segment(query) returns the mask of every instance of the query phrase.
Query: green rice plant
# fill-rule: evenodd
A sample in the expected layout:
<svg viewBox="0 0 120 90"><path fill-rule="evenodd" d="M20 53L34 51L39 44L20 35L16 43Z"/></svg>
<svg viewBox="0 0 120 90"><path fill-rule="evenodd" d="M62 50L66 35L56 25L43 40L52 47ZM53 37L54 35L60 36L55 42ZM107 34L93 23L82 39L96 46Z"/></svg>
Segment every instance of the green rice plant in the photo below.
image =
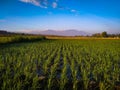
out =
<svg viewBox="0 0 120 90"><path fill-rule="evenodd" d="M60 83L60 90L65 90L65 84L67 83L68 79L66 75L67 71L67 67L65 66L62 71Z"/></svg>
<svg viewBox="0 0 120 90"><path fill-rule="evenodd" d="M55 58L54 63L54 64L51 68L49 77L48 82L48 89L52 90L52 86L54 85L54 80L56 77L56 73L57 75L56 71L59 63L60 57L59 55Z"/></svg>
<svg viewBox="0 0 120 90"><path fill-rule="evenodd" d="M68 81L67 74L67 66L68 62L67 64L66 54L65 53L63 59L64 63L61 75L60 84L60 90L65 90L65 86Z"/></svg>
<svg viewBox="0 0 120 90"><path fill-rule="evenodd" d="M78 81L77 77L78 71L78 67L75 63L74 61L76 60L71 60L71 68L73 80L73 90L77 90L77 85Z"/></svg>
<svg viewBox="0 0 120 90"><path fill-rule="evenodd" d="M39 84L39 79L36 75L33 79L32 85L32 89L34 90L39 89L41 88L41 84Z"/></svg>
<svg viewBox="0 0 120 90"><path fill-rule="evenodd" d="M119 62L120 56L120 40L98 40L94 39L70 40L45 40L36 42L28 43L23 42L21 43L13 43L9 44L6 42L12 42L12 39L14 42L14 38L18 38L15 40L19 40L19 37L7 37L0 39L3 43L7 43L5 44L0 44L0 89L3 90L8 90L6 89L14 90L18 89L19 90L27 89L31 90L36 89L57 89L52 87L56 86L62 90L69 89L71 88L75 90L83 89L85 90L89 89L90 83L92 80L96 80L93 82L96 84L97 89L104 90L111 90L115 89L117 81L118 82L120 82L120 60ZM44 79L43 83L39 83L42 82L42 80L40 80L40 75L45 77L45 81ZM79 87L78 82L80 80L83 85L84 86ZM26 37L24 38L30 40L34 37ZM37 69L44 72L38 74ZM69 88L68 84L71 83L72 81L72 84ZM57 74L61 75L58 79ZM68 78L68 71L70 75L69 76ZM92 88L93 90L96 89L96 88Z"/></svg>

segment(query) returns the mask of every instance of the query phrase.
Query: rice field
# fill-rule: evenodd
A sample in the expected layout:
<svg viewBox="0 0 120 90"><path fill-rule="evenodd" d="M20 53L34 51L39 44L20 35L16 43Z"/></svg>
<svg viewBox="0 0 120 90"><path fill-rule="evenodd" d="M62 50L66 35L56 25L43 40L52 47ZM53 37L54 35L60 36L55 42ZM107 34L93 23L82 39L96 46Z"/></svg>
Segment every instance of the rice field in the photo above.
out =
<svg viewBox="0 0 120 90"><path fill-rule="evenodd" d="M45 40L37 42L21 43L8 44L4 45L0 45L0 90L53 90L116 90L120 90L120 40L116 40L92 39L71 40L67 40L63 39L65 40Z"/></svg>
<svg viewBox="0 0 120 90"><path fill-rule="evenodd" d="M18 42L16 43L21 42L26 42L35 41L39 41L45 39L45 37L43 36L37 36L33 35L35 36L31 35L32 36L28 35L22 35L24 36L20 35L16 35L6 36L2 35L4 36L0 36L0 44L14 43Z"/></svg>

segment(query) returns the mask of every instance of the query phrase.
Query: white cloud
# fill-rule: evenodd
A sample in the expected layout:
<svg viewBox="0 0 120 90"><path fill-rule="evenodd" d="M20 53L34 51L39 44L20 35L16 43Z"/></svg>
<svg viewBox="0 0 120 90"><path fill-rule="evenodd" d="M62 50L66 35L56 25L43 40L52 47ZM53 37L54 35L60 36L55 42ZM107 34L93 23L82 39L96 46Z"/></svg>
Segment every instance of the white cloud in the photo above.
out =
<svg viewBox="0 0 120 90"><path fill-rule="evenodd" d="M25 3L29 3L34 5L37 6L38 6L42 8L47 8L48 6L52 6L52 8L57 8L58 4L56 3L60 0L56 0L52 1L52 3L47 2L50 0L18 0Z"/></svg>
<svg viewBox="0 0 120 90"><path fill-rule="evenodd" d="M55 2L53 2L52 5L53 8L57 8L57 3Z"/></svg>
<svg viewBox="0 0 120 90"><path fill-rule="evenodd" d="M45 5L40 4L43 2L40 0L18 0L25 3L29 3L35 5L36 6L40 6L42 8L47 8L47 6ZM48 2L46 1L48 0L44 0L44 3Z"/></svg>
<svg viewBox="0 0 120 90"><path fill-rule="evenodd" d="M18 0L25 3L29 3L34 5L37 6L41 7L42 8L47 8L51 6L54 10L55 9L66 10L70 12L75 14L75 16L79 16L78 15L79 12L77 10L73 9L67 7L61 6L58 5L59 0L54 0L51 2L48 0Z"/></svg>
<svg viewBox="0 0 120 90"><path fill-rule="evenodd" d="M30 3L37 6L40 6L40 2L37 0L20 0L21 2Z"/></svg>
<svg viewBox="0 0 120 90"><path fill-rule="evenodd" d="M78 12L76 10L72 9L71 12Z"/></svg>
<svg viewBox="0 0 120 90"><path fill-rule="evenodd" d="M75 16L79 16L79 11L74 9L70 9L70 12L75 14Z"/></svg>

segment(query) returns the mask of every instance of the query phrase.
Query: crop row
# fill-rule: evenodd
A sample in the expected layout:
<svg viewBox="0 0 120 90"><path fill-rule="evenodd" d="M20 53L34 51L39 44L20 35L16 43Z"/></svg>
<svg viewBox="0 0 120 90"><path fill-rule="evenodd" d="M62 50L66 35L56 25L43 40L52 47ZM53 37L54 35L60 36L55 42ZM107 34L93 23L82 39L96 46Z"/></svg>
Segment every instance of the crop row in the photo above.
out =
<svg viewBox="0 0 120 90"><path fill-rule="evenodd" d="M34 90L38 89L47 90L57 90L55 89L64 90L112 90L117 89L119 90L120 86L120 49L119 44L120 46L120 41L118 40L46 40L48 41L43 41L31 43L12 44L12 45L0 49L0 89L5 90L11 89L14 90Z"/></svg>

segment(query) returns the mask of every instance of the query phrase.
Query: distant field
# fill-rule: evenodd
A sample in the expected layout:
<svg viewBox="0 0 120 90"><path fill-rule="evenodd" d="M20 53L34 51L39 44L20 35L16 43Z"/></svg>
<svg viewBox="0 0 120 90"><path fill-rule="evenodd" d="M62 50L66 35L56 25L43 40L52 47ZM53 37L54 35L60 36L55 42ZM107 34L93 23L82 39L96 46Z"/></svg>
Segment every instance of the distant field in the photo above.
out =
<svg viewBox="0 0 120 90"><path fill-rule="evenodd" d="M119 39L120 41L120 38L116 37L115 38L107 37L109 38L99 37L83 37L85 36L78 37L80 36L76 37L78 36L74 37L73 35L73 37L69 36L46 36L47 39Z"/></svg>
<svg viewBox="0 0 120 90"><path fill-rule="evenodd" d="M16 90L59 90L57 89L64 90L112 90L117 89L115 90L120 90L120 40L114 39L116 40L106 40L102 39L96 40L91 39L71 40L67 40L63 39L65 40L43 40L43 41L24 43L26 42L2 45L2 47L0 47L0 89L3 90L9 90L7 89Z"/></svg>
<svg viewBox="0 0 120 90"><path fill-rule="evenodd" d="M43 39L45 39L45 37L43 36L36 36L30 35L32 36L24 35L14 35L10 36L0 36L0 44L14 43L17 42L24 42L35 41L39 41Z"/></svg>
<svg viewBox="0 0 120 90"><path fill-rule="evenodd" d="M54 39L52 40L57 39L63 39L61 40L66 39L72 39L70 40L75 39L84 39L82 40L86 39L90 40L94 39L92 40L97 39L115 39L120 40L120 38L114 37L116 38L112 38L108 37L110 38L96 37L88 37L80 36L82 37L78 36L47 36L33 35L9 35L11 36L7 35L9 36L5 35L7 36L4 35L2 36L0 36L0 44L14 43L23 42L27 42L38 41L48 39L48 40L52 39L50 40Z"/></svg>

